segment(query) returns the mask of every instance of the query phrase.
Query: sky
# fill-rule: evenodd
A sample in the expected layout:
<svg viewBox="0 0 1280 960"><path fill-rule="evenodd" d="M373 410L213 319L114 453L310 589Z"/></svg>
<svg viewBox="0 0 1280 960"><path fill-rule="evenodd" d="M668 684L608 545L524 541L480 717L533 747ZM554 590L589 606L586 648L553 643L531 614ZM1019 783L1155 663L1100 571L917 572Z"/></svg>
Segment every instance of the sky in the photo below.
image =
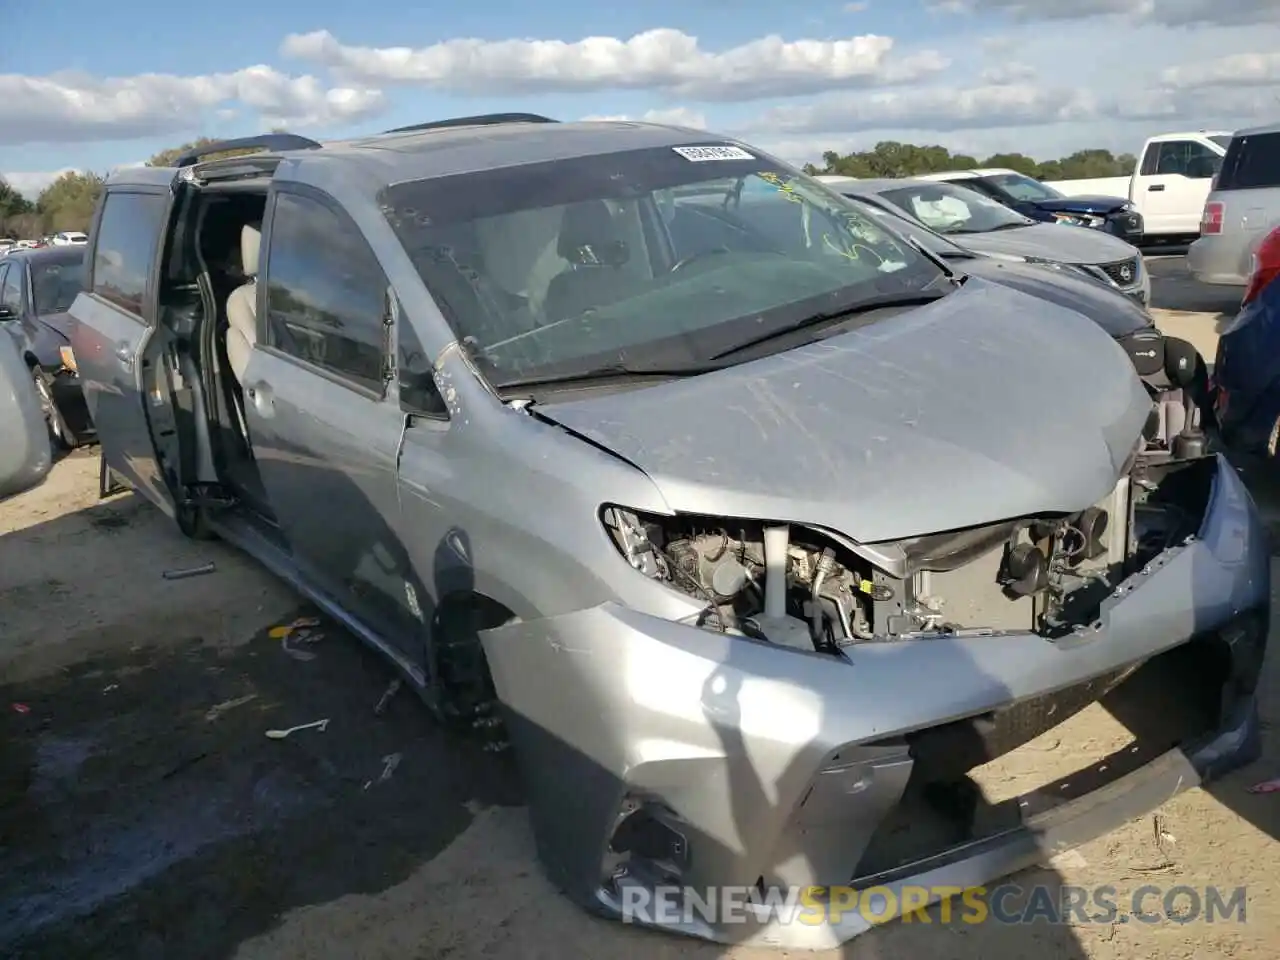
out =
<svg viewBox="0 0 1280 960"><path fill-rule="evenodd" d="M755 0L648 0L644 4L511 0L363 4L323 0L285 0L229 6L141 0L47 0L7 5L0 73L0 175L32 198L62 170L109 171L202 135L233 138L281 127L319 139L337 139L416 122L489 112L530 111L563 120L623 117L692 125L746 140L793 162L819 161L823 151L868 149L882 139L935 144L980 156L1012 150L1048 160L1090 146L1135 153L1149 134L1192 129L1230 130L1280 119L1280 0L813 0L795 7Z"/></svg>

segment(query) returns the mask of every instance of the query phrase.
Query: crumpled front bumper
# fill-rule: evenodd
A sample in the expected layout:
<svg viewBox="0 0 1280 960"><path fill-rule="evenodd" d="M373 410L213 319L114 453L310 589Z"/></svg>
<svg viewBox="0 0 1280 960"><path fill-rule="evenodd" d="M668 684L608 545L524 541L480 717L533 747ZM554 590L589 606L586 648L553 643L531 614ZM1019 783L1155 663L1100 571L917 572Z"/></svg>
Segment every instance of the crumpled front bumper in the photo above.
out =
<svg viewBox="0 0 1280 960"><path fill-rule="evenodd" d="M512 624L483 634L484 646L526 783L539 853L554 882L579 903L622 917L627 886L651 882L612 850L620 822L639 809L660 827L648 830L646 861L663 862L681 887L702 891L757 885L795 889L849 884L873 834L903 796L913 763L903 735L1086 681L1158 654L1269 608L1269 549L1250 497L1226 459L1220 459L1200 535L1164 553L1114 591L1096 624L1055 641L1023 633L865 644L847 648L848 661L771 646L652 617L612 603L549 619ZM1252 694L1247 691L1225 712L1218 732L1186 753L1176 749L1087 794L1043 805L1027 802L1020 826L875 878L876 885L971 886L1017 870L1138 816L1209 774L1251 760L1258 738ZM847 940L867 927L865 915L851 911L826 923L779 923L776 917L726 925L677 911L667 928L716 940L822 948ZM1260 649L1239 656L1242 669L1256 672Z"/></svg>

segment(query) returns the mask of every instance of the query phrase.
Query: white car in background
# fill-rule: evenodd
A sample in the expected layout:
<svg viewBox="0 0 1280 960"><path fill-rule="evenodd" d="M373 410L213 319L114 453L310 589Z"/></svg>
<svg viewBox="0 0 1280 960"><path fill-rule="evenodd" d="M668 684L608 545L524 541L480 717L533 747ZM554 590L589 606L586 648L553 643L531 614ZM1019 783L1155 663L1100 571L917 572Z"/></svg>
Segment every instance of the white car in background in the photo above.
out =
<svg viewBox="0 0 1280 960"><path fill-rule="evenodd" d="M53 235L50 241L51 245L57 246L86 244L88 239L86 233L75 231L66 231L57 233Z"/></svg>

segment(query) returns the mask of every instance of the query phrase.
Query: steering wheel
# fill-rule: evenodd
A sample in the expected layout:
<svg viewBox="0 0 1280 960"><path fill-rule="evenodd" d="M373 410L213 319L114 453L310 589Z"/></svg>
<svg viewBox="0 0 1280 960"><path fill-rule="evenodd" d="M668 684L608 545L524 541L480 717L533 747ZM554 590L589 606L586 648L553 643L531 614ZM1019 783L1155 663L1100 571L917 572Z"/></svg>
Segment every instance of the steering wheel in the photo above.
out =
<svg viewBox="0 0 1280 960"><path fill-rule="evenodd" d="M704 250L695 252L680 259L672 266L670 272L674 273L683 269L690 264L698 260L720 255L731 253L732 251L726 247L720 246Z"/></svg>

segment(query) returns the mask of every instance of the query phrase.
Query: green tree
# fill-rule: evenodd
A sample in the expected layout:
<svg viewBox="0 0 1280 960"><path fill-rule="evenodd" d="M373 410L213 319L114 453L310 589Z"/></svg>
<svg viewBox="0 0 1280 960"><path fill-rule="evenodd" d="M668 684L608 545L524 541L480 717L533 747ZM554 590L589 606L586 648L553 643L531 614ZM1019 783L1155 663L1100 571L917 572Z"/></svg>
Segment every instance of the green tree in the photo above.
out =
<svg viewBox="0 0 1280 960"><path fill-rule="evenodd" d="M34 209L30 201L0 177L0 236L22 239L28 239L30 234L39 232L38 224L33 231L31 221L40 219L34 216Z"/></svg>
<svg viewBox="0 0 1280 960"><path fill-rule="evenodd" d="M1036 160L1020 153L997 153L989 157L982 163L983 167L1001 168L1014 170L1025 175L1035 177L1040 165Z"/></svg>
<svg viewBox="0 0 1280 960"><path fill-rule="evenodd" d="M980 161L972 156L952 153L943 146L910 144L883 140L869 150L841 155L834 151L823 152L821 165L810 163L804 165L806 173L844 175L858 178L905 177L946 171L993 167L1011 169L1042 180L1105 178L1131 175L1136 165L1136 158L1131 154L1114 155L1105 149L1085 149L1059 159L1040 161L1019 152L996 153Z"/></svg>
<svg viewBox="0 0 1280 960"><path fill-rule="evenodd" d="M31 203L5 180L0 177L0 219L6 219L30 213L33 208Z"/></svg>
<svg viewBox="0 0 1280 960"><path fill-rule="evenodd" d="M104 182L102 177L93 173L69 172L63 174L41 193L36 203L36 210L42 219L44 231L54 232L74 230L87 232Z"/></svg>

